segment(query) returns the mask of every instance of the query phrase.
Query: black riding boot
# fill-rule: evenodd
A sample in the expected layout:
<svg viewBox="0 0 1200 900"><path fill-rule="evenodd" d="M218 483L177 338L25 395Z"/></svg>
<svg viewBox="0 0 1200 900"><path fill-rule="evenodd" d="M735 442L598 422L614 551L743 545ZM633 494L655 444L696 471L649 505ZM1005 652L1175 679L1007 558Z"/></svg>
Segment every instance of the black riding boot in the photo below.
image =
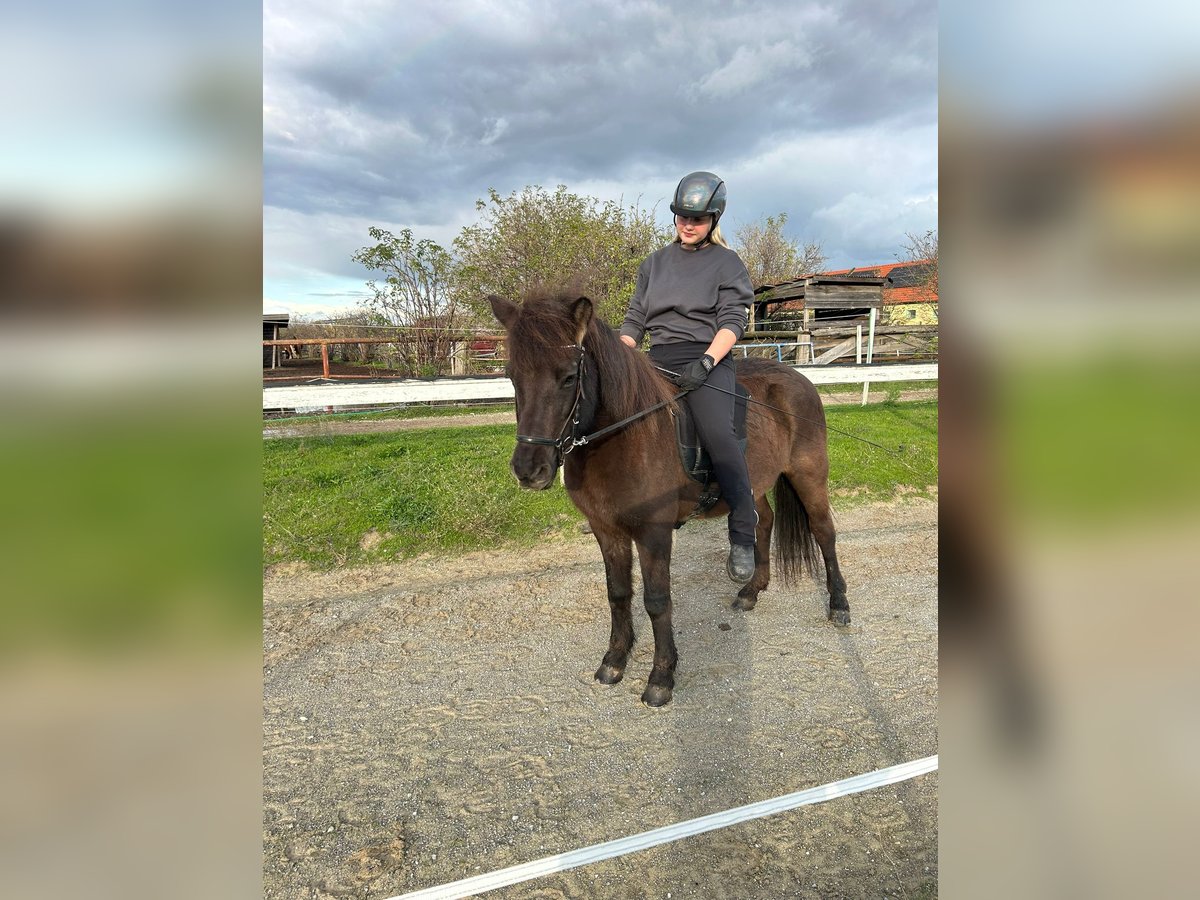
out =
<svg viewBox="0 0 1200 900"><path fill-rule="evenodd" d="M755 568L755 545L739 544L731 544L727 565L727 572L731 580L738 584L744 584L750 581L754 574Z"/></svg>

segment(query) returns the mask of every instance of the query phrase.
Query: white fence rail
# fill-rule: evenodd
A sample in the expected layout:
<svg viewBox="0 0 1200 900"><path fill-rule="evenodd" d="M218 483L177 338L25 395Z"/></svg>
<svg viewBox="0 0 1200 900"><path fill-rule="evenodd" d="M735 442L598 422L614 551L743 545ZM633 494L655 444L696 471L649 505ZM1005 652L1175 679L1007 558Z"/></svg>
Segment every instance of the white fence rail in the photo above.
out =
<svg viewBox="0 0 1200 900"><path fill-rule="evenodd" d="M263 409L288 409L355 406L390 405L416 403L505 401L513 399L514 391L511 382L502 375L484 378L404 379L380 383L358 384L346 382L263 387ZM865 397L867 382L888 382L938 379L938 364L869 366L800 366L795 368L816 384L863 384Z"/></svg>
<svg viewBox="0 0 1200 900"><path fill-rule="evenodd" d="M503 887L654 847L659 845L809 805L822 803L907 780L938 770L938 756L934 755L775 798L696 818L645 832L445 884L410 892L389 900L459 900Z"/></svg>

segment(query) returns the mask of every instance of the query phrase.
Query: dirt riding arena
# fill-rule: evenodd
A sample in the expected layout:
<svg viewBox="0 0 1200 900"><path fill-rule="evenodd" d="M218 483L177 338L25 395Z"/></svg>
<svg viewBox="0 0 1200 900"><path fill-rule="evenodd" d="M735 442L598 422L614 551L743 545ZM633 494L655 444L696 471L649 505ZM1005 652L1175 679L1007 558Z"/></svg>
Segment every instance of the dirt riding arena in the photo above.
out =
<svg viewBox="0 0 1200 900"><path fill-rule="evenodd" d="M693 523L678 532L672 569L678 668L673 702L657 711L638 702L653 653L648 618L635 600L636 645L623 683L605 688L591 678L607 644L608 618L603 569L594 539L582 534L523 552L497 552L322 574L280 567L266 574L264 616L264 895L269 898L385 898L599 843L937 753L937 561L936 504L911 500L839 513L839 550L854 624L839 631L825 621L823 586L773 584L751 613L731 609L735 590L724 576L723 521ZM899 784L760 819L491 892L496 898L635 898L934 897L937 892L937 776L935 772Z"/></svg>

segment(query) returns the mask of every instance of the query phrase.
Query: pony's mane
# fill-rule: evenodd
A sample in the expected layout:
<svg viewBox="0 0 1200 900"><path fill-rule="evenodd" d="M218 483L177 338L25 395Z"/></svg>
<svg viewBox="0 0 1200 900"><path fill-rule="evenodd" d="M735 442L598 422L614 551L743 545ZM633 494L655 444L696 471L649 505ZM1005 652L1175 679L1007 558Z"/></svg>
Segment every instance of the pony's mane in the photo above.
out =
<svg viewBox="0 0 1200 900"><path fill-rule="evenodd" d="M605 410L616 419L625 418L673 396L671 386L655 370L647 357L622 343L617 332L598 317L594 311L583 341L587 354L598 368ZM548 356L574 344L576 337L576 326L571 314L572 304L580 294L568 290L549 295L540 292L527 297L521 305L521 313L510 331L510 364L518 371L537 364Z"/></svg>

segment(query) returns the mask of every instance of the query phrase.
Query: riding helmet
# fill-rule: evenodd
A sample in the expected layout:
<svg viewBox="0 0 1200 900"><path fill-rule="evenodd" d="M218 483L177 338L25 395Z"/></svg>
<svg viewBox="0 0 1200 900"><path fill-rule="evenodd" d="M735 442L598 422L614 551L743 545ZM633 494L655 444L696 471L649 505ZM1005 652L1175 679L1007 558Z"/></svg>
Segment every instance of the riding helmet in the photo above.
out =
<svg viewBox="0 0 1200 900"><path fill-rule="evenodd" d="M670 206L671 211L677 215L689 217L713 216L713 229L726 208L726 189L723 180L711 172L697 171L685 176L678 184L673 201Z"/></svg>

